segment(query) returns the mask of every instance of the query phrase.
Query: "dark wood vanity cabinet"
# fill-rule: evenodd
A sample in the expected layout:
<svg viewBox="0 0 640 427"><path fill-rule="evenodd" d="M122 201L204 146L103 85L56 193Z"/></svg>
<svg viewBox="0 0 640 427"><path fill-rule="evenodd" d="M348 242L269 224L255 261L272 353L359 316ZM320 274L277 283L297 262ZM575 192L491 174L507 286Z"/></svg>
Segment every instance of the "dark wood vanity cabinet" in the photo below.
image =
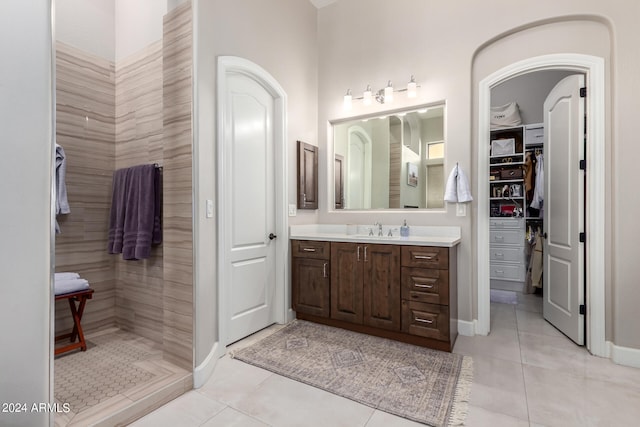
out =
<svg viewBox="0 0 640 427"><path fill-rule="evenodd" d="M300 241L292 240L292 293L293 307L299 318L451 352L457 334L457 315L456 248L341 242Z"/></svg>
<svg viewBox="0 0 640 427"><path fill-rule="evenodd" d="M399 278L400 258L400 251L397 246L372 244L333 242L331 246L331 262L334 267L332 271L331 282L331 318L357 324L361 324L384 329L397 330L400 326L400 282Z"/></svg>
<svg viewBox="0 0 640 427"><path fill-rule="evenodd" d="M440 341L452 348L457 334L457 286L456 281L457 265L456 248L402 246L402 267L401 271L402 289L402 331L406 333Z"/></svg>
<svg viewBox="0 0 640 427"><path fill-rule="evenodd" d="M329 318L330 312L330 274L331 276L329 242L305 241L292 241L292 307L296 312Z"/></svg>

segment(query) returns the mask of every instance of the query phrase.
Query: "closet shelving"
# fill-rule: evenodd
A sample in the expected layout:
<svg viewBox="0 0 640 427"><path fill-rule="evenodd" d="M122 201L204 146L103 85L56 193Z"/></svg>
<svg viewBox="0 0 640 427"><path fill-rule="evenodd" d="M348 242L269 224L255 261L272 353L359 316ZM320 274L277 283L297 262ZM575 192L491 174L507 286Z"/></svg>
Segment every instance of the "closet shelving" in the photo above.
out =
<svg viewBox="0 0 640 427"><path fill-rule="evenodd" d="M543 126L538 124L491 130L491 143L489 160L490 240L490 278L508 281L524 282L526 269L525 254L525 245L526 227L529 220L539 222L537 219L528 217L531 200L526 193L524 167L527 150L542 150Z"/></svg>

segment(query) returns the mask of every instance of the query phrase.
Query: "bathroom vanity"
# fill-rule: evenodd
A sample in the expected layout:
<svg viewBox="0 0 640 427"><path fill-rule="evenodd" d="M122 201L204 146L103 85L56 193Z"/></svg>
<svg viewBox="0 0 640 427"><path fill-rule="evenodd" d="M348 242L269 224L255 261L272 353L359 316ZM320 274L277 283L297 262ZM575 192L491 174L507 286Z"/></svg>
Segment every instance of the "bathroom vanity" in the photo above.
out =
<svg viewBox="0 0 640 427"><path fill-rule="evenodd" d="M446 351L452 350L457 334L457 246L460 241L460 227L411 227L410 237L399 237L396 227L384 227L333 225L291 226L290 233L291 244L292 304L297 318Z"/></svg>

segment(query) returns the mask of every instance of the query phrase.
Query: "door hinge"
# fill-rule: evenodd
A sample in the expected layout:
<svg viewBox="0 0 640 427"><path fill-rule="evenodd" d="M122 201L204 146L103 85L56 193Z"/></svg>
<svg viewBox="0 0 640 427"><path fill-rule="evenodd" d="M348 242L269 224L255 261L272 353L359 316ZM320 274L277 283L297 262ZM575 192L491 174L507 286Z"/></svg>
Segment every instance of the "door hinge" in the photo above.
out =
<svg viewBox="0 0 640 427"><path fill-rule="evenodd" d="M586 306L583 304L579 306L579 314L582 315L586 315Z"/></svg>
<svg viewBox="0 0 640 427"><path fill-rule="evenodd" d="M580 160L579 163L579 169L582 170L586 171L586 160Z"/></svg>
<svg viewBox="0 0 640 427"><path fill-rule="evenodd" d="M581 88L580 89L580 97L583 98L587 96L587 88L585 87Z"/></svg>
<svg viewBox="0 0 640 427"><path fill-rule="evenodd" d="M581 232L579 235L579 240L581 243L585 243L586 241L586 234L585 232Z"/></svg>

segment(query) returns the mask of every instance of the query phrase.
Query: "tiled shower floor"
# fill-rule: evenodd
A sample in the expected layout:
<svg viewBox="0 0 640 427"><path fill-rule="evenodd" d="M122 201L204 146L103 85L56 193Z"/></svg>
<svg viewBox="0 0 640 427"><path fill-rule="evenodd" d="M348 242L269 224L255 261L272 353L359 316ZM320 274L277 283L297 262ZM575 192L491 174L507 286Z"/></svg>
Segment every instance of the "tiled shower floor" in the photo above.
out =
<svg viewBox="0 0 640 427"><path fill-rule="evenodd" d="M108 426L123 425L171 400L192 388L192 377L191 373L162 359L162 352L154 342L134 334L116 329L113 329L86 336L87 348L85 352L77 351L57 356L54 362L54 393L57 403L67 404L71 412L56 414L55 426L72 426L103 425Z"/></svg>

